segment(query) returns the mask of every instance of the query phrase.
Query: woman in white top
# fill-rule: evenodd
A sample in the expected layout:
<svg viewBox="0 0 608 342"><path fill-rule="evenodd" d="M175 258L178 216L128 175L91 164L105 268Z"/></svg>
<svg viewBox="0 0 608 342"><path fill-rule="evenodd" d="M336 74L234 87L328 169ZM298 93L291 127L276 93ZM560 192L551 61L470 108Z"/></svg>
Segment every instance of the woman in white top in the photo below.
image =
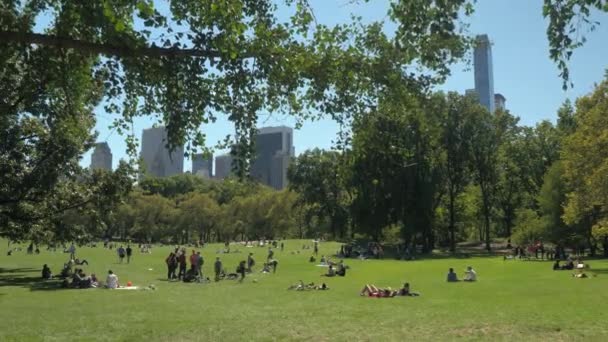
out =
<svg viewBox="0 0 608 342"><path fill-rule="evenodd" d="M471 266L468 266L463 280L466 281L476 281L476 273Z"/></svg>
<svg viewBox="0 0 608 342"><path fill-rule="evenodd" d="M118 278L110 269L106 280L106 287L109 289L115 289L119 287Z"/></svg>

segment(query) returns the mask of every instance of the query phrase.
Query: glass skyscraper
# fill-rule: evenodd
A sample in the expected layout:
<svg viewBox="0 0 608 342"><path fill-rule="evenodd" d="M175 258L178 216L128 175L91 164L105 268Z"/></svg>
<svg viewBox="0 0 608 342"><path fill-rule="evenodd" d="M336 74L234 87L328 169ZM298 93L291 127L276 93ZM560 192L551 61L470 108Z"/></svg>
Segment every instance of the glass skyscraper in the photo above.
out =
<svg viewBox="0 0 608 342"><path fill-rule="evenodd" d="M493 73L492 53L491 48L491 43L487 35L483 34L476 37L476 45L474 51L474 66L475 92L479 98L480 104L487 108L492 114L495 110L495 99Z"/></svg>

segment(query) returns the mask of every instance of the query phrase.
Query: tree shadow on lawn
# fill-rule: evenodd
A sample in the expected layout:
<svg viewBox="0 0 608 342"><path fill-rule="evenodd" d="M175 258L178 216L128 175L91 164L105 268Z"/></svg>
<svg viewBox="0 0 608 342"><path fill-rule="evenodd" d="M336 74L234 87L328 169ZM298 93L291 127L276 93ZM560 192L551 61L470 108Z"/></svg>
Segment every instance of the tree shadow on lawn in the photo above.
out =
<svg viewBox="0 0 608 342"><path fill-rule="evenodd" d="M0 268L0 287L21 287L28 288L32 291L45 290L59 290L64 289L61 287L62 279L46 280L42 280L40 276L30 276L22 273L38 271L37 269L27 268L20 268L8 269Z"/></svg>

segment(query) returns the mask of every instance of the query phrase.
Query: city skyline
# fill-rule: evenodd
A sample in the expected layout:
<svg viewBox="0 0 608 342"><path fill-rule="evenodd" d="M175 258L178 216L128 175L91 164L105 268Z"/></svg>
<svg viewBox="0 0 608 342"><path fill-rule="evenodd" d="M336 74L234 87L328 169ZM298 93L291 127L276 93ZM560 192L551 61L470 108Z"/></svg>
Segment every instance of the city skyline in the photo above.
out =
<svg viewBox="0 0 608 342"><path fill-rule="evenodd" d="M520 123L530 126L544 120L556 121L558 107L567 99L573 100L590 92L594 84L602 80L606 70L605 58L608 54L608 46L601 37L608 36L608 18L604 16L591 16L592 20L600 22L596 30L587 35L588 41L583 47L576 49L569 62L571 80L574 86L566 91L562 91L562 84L556 64L548 58L549 54L546 32L546 23L542 18L542 3L523 0L507 1L484 1L477 4L473 15L468 19L470 35L486 33L495 44L492 48L494 71L495 92L502 94L508 99L508 108L511 113L521 118ZM298 153L314 148L330 149L340 128L339 124L329 118L322 118L315 121L305 121L302 127L294 130L293 137L298 143ZM358 6L343 6L336 1L317 2L316 20L321 24L332 25L348 21L353 10L362 15L365 22L385 19L385 8L372 3L365 3ZM126 137L110 127L115 117L104 112L101 106L96 109L97 119L96 129L99 133L99 140L108 143L114 155L113 168L117 166L119 159L128 159ZM463 92L473 86L473 72L471 63L461 62L451 66L452 73L443 84L436 86L435 90ZM222 113L217 113L217 122L200 127L206 138L206 146L212 148L229 134L234 133L234 125ZM262 112L257 126L284 125L296 127L296 122L288 116L275 113ZM155 123L154 117L134 117L133 134L139 138L143 129ZM83 156L81 164L87 167L92 150ZM227 150L215 149L215 155L225 154ZM514 20L519 24L513 27Z"/></svg>

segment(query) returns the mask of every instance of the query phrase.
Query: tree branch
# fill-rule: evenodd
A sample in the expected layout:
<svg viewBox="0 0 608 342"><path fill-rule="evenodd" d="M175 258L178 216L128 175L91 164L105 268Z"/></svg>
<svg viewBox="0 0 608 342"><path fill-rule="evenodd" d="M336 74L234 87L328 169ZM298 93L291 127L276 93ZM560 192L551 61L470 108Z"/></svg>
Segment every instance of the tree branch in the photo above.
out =
<svg viewBox="0 0 608 342"><path fill-rule="evenodd" d="M27 32L5 31L0 29L0 43L20 43L53 46L60 48L67 48L89 53L94 54L100 54L121 57L131 57L144 56L156 58L163 57L191 57L222 58L222 53L212 50L190 49L174 48L176 47L165 48L154 46L149 46L141 47L125 45L115 45L108 43L97 43L80 40L69 37L65 37Z"/></svg>

